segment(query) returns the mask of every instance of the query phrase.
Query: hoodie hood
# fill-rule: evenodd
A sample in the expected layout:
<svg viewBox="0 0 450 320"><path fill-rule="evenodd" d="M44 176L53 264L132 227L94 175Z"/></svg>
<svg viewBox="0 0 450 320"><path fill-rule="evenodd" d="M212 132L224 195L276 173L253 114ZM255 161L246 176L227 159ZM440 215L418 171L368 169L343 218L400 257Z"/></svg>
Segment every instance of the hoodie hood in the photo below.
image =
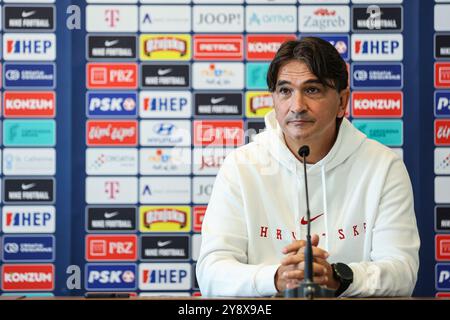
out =
<svg viewBox="0 0 450 320"><path fill-rule="evenodd" d="M353 154L367 138L364 134L355 128L348 119L344 118L340 126L337 138L332 148L324 158L312 165L308 165L308 175L321 174L321 167L325 167L327 171L331 170L346 160L349 156ZM271 110L265 117L266 130L255 137L255 142L266 148L273 157L284 166L293 172L297 171L296 167L303 165L292 153L287 146L285 142L282 130L275 117L275 111Z"/></svg>

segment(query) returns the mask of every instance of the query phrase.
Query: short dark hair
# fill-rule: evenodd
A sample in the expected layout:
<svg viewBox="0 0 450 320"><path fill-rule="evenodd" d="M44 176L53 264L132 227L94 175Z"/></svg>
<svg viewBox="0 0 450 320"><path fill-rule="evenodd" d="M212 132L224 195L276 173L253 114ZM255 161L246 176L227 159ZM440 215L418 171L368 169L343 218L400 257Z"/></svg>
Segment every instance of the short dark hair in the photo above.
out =
<svg viewBox="0 0 450 320"><path fill-rule="evenodd" d="M316 37L305 37L298 40L292 40L284 42L280 47L270 65L267 74L267 83L270 92L275 92L279 69L285 64L291 61L299 61L305 63L311 73L313 73L323 85L335 89L339 92L348 87L348 72L346 64L334 46L327 41Z"/></svg>

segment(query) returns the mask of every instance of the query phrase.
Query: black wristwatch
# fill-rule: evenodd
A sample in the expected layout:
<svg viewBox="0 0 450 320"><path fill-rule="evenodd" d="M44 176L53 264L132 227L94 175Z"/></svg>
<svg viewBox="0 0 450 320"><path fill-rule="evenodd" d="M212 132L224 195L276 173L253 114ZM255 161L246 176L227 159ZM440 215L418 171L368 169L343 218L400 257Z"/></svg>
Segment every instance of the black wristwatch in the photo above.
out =
<svg viewBox="0 0 450 320"><path fill-rule="evenodd" d="M343 263L336 263L331 265L333 270L333 275L334 279L338 281L340 284L339 288L336 290L335 295L337 297L341 295L351 284L353 281L353 272L351 268L347 265Z"/></svg>

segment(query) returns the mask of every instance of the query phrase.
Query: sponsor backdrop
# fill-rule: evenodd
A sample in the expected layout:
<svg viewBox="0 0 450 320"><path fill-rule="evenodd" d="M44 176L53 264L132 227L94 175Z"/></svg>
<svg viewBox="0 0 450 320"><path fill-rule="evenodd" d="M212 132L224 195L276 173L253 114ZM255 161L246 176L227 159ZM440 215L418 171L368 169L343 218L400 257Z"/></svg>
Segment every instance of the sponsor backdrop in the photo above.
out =
<svg viewBox="0 0 450 320"><path fill-rule="evenodd" d="M354 125L370 137L390 147L404 159L413 182L417 217L422 240L421 265L415 296L445 295L450 289L450 26L450 1L386 0L379 1L353 0L246 0L101 0L73 1L82 16L81 29L69 30L66 24L68 1L10 1L1 4L2 69L1 228L1 290L2 294L79 295L87 291L119 291L142 295L200 295L194 272L201 242L201 224L216 175L225 157L235 148L251 141L253 134L264 129L263 117L274 106L265 79L270 60L283 41L310 35L318 36L333 44L348 64L349 82L352 92L347 115Z"/></svg>

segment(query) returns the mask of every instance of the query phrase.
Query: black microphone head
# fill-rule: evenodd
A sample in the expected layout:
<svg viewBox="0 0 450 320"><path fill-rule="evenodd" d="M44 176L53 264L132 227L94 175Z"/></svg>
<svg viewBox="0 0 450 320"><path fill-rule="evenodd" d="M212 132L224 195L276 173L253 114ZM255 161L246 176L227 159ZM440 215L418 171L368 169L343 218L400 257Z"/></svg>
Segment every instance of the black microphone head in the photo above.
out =
<svg viewBox="0 0 450 320"><path fill-rule="evenodd" d="M310 149L308 145L303 145L298 151L299 156L301 157L305 157L309 156L310 153Z"/></svg>

